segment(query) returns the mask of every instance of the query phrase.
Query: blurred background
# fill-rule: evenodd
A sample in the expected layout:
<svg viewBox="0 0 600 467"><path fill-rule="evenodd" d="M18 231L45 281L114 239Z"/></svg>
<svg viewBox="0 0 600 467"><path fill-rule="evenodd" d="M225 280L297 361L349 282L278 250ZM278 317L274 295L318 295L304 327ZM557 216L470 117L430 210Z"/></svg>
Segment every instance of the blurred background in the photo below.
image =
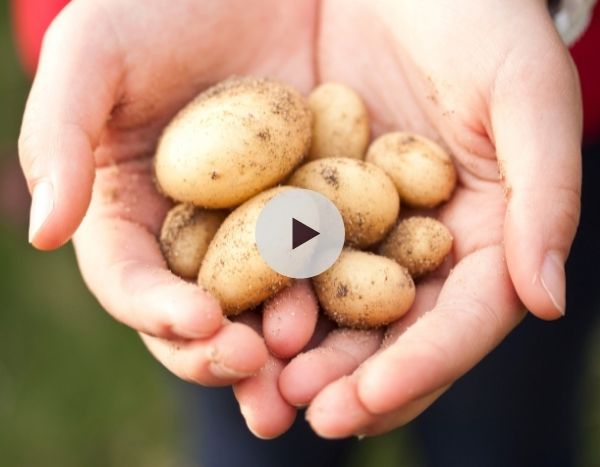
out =
<svg viewBox="0 0 600 467"><path fill-rule="evenodd" d="M85 287L78 273L72 248L69 244L53 254L37 252L28 245L26 230L29 197L18 166L16 140L29 82L17 58L10 22L9 1L0 0L0 429L0 466L170 466L175 465L176 441L175 405L166 374L148 355L135 333L114 322L103 312Z"/></svg>
<svg viewBox="0 0 600 467"><path fill-rule="evenodd" d="M16 143L21 116L29 85L29 81L17 56L11 28L8 0L0 0L0 451L0 466L89 466L182 466L182 409L178 396L181 386L149 356L135 333L111 320L86 289L78 273L72 247L68 245L53 253L37 252L28 245L26 232L29 198L18 164ZM585 466L600 466L600 345L591 351L582 396L586 409L582 416L581 463ZM348 467L420 465L408 430L400 430L392 434L359 442Z"/></svg>

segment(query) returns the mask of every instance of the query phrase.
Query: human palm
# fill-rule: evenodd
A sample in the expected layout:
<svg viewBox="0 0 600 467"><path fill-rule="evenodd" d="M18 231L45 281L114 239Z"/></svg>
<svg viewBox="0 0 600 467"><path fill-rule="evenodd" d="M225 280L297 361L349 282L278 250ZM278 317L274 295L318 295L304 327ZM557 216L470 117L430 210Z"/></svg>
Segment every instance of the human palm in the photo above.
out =
<svg viewBox="0 0 600 467"><path fill-rule="evenodd" d="M567 54L544 14L542 2L466 1L460 11L445 1L380 2L328 0L321 2L201 2L188 0L177 2L155 1L140 10L139 2L73 2L55 23L46 39L41 62L26 111L20 144L23 165L34 194L31 237L35 246L52 249L67 240L88 211L74 238L80 267L91 290L114 317L139 331L149 349L167 368L184 379L208 385L232 384L249 427L259 436L270 437L285 431L295 417L295 405L310 405L307 415L314 429L325 437L385 431L413 418L497 344L523 317L517 294L533 312L548 319L564 310L564 263L578 216L579 164L579 104L576 80ZM155 239L169 204L153 186L151 159L160 131L175 112L199 91L232 74L270 75L307 92L320 81L342 81L354 87L367 101L375 133L397 129L418 131L445 144L454 155L460 179L454 197L436 213L450 229L456 239L449 267L419 283L417 299L409 314L388 328L385 340L382 331L332 330L324 320L317 323L317 306L307 283L300 282L267 305L262 316L248 314L235 323L222 320L218 304L200 288L175 278L166 268ZM546 251L553 251L551 272L541 267ZM311 340L311 349L288 362ZM41 196L54 198L50 210ZM530 66L542 53L545 60ZM251 328L263 332L264 342ZM540 105L546 112L538 119ZM528 25L527 38L520 32Z"/></svg>

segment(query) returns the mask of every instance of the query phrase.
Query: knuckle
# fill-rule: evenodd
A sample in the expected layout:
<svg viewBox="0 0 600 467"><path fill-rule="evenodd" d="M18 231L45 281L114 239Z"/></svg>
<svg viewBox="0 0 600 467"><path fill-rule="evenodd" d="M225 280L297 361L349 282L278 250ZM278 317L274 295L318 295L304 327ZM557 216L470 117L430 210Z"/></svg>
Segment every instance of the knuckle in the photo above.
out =
<svg viewBox="0 0 600 467"><path fill-rule="evenodd" d="M184 375L184 379L197 384L206 385L210 382L207 376L208 368L211 363L215 363L219 361L218 353L216 347L210 346L204 351L199 352L192 358L190 360L183 370Z"/></svg>

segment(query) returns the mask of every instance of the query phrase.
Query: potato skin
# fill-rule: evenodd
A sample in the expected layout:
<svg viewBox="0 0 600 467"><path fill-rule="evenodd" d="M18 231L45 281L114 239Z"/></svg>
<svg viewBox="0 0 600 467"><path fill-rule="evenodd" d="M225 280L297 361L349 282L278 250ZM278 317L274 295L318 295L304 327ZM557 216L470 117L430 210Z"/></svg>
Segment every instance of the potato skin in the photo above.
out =
<svg viewBox="0 0 600 467"><path fill-rule="evenodd" d="M309 162L298 169L292 175L288 182L291 185L316 191L330 199L336 206L340 212L344 222L346 238L346 242L350 245L364 248L374 244L383 238L396 222L400 208L400 200L392 181L383 171L374 165L363 161L345 158L326 158Z"/></svg>
<svg viewBox="0 0 600 467"><path fill-rule="evenodd" d="M319 301L326 314L339 325L362 329L374 328L386 325L401 317L408 311L415 299L415 286L407 270L392 260L375 254L346 248L333 266L320 275L312 279Z"/></svg>
<svg viewBox="0 0 600 467"><path fill-rule="evenodd" d="M189 279L195 279L198 275L200 265L211 241L228 212L221 210L205 210L189 204L180 204L173 207L167 214L163 223L159 241L162 253L171 271L182 278Z"/></svg>
<svg viewBox="0 0 600 467"><path fill-rule="evenodd" d="M413 207L428 208L434 207L450 198L456 184L457 174L451 159L447 152L436 143L424 137L405 132L393 132L382 135L371 144L367 152L366 160L373 163L384 170L394 182L402 201Z"/></svg>
<svg viewBox="0 0 600 467"><path fill-rule="evenodd" d="M308 160L330 157L345 157L359 159L363 159L368 145L370 136L369 117L367 110L360 96L352 89L342 84L336 83L324 83L313 90L308 99L308 104L313 116L313 138L308 156Z"/></svg>
<svg viewBox="0 0 600 467"><path fill-rule="evenodd" d="M201 266L198 279L200 285L206 288L220 303L226 316L238 314L257 305L292 283L292 279L284 276L271 269L260 255L255 238L255 229L258 217L265 204L278 194L291 188L287 187L276 187L257 195L237 208L227 217L218 230L209 246Z"/></svg>
<svg viewBox="0 0 600 467"><path fill-rule="evenodd" d="M217 84L199 95L179 112L163 132L156 152L155 163L156 179L160 190L177 201L188 202L205 208L228 208L236 206L262 191L277 184L290 173L306 154L310 146L312 117L305 100L294 88L272 80L234 77Z"/></svg>
<svg viewBox="0 0 600 467"><path fill-rule="evenodd" d="M449 230L440 222L432 218L419 216L415 216L403 220L394 228L380 246L379 253L384 256L393 259L401 265L407 268L412 277L416 279L438 268L452 249L453 238Z"/></svg>

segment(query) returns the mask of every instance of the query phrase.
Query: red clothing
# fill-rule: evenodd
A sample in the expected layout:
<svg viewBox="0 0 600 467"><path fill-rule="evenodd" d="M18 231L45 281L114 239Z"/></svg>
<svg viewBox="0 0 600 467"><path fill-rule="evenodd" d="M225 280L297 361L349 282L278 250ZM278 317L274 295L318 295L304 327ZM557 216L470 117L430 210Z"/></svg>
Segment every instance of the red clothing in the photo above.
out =
<svg viewBox="0 0 600 467"><path fill-rule="evenodd" d="M571 51L580 73L584 106L585 137L588 141L600 139L600 12L597 11L590 26L584 35L575 45ZM13 16L18 47L22 61L27 71L33 74L36 67L43 35L47 27L55 16L69 0L13 0Z"/></svg>
<svg viewBox="0 0 600 467"><path fill-rule="evenodd" d="M61 9L70 1L68 0L12 0L12 16L17 46L21 61L28 74L33 75L36 69L43 36L48 26Z"/></svg>
<svg viewBox="0 0 600 467"><path fill-rule="evenodd" d="M598 5L589 27L582 38L571 48L571 52L579 71L582 89L584 106L584 133L586 140L600 140L600 5Z"/></svg>

